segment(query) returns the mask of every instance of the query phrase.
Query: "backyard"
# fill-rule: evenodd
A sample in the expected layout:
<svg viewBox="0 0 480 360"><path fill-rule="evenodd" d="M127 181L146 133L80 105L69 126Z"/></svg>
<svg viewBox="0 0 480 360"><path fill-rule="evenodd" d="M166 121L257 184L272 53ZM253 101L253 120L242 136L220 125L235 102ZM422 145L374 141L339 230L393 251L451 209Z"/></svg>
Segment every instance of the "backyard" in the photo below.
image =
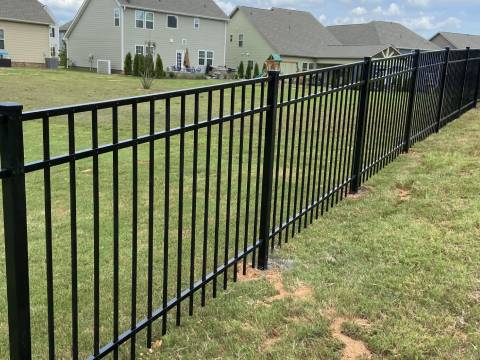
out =
<svg viewBox="0 0 480 360"><path fill-rule="evenodd" d="M421 143L370 180L359 194L342 203L273 254L272 269L263 274L253 269L204 308L196 307L194 318L183 317L182 328L171 326L167 336L160 337L160 325L154 326L154 347L148 351L143 348L144 335L139 336L138 355L150 358L211 358L340 359L345 345L349 354L382 359L477 359L480 345L480 274L478 269L480 228L479 167L480 111L472 110L434 136ZM149 92L142 91L138 79L119 76L103 76L92 73L14 69L0 71L0 101L18 101L28 110L208 85L215 81L157 80ZM69 209L68 166L59 166L52 173L54 244L54 270L57 349L60 358L69 358L69 267ZM35 358L46 358L45 260L43 190L41 173L27 175L27 187L32 281L34 350ZM91 160L77 161L78 177L79 266L81 354L86 356L91 350L92 268ZM102 343L111 338L112 254L111 229L106 226L112 217L111 159L108 155L101 158L102 249L101 268L101 331ZM120 271L120 294L121 329L129 326L131 260L130 256L131 208L131 151L122 150L120 154L120 262L125 265ZM146 296L147 219L149 154L147 145L139 148L139 289L139 317L144 316L143 300ZM25 135L27 160L39 160L42 155L41 124L28 124ZM52 120L52 155L64 154L68 149L65 117ZM88 115L76 117L77 150L90 146L91 129ZM99 114L101 144L111 142L111 114ZM130 112L119 112L120 139L131 136ZM0 327L7 334L5 287L1 284ZM185 175L186 215L191 211L191 170ZM162 282L160 274L154 274L154 305L159 307ZM147 109L139 108L139 132L148 133ZM155 167L155 187L163 187L164 164ZM205 155L199 152L199 182L205 182ZM214 128L210 136L225 150L228 142ZM179 179L178 158L174 157L171 181L177 184ZM155 233L162 231L163 214L155 215ZM250 175L233 165L236 181ZM0 354L6 354L8 338L4 334L0 342ZM178 207L178 187L172 190L172 209ZM155 256L161 257L161 240L155 239ZM171 220L171 237L176 238L178 222ZM206 129L199 132L200 146L205 147ZM184 166L191 169L193 157L187 152ZM246 96L247 104L252 100L258 106L260 100L258 92L255 97ZM172 153L179 154L180 144L172 140ZM189 219L183 224L186 238L190 238ZM236 218L233 210L231 215L233 238ZM233 159L236 164L239 156L235 142ZM155 150L156 159L164 153L159 145ZM217 161L212 159L211 172L216 172ZM213 238L213 214L208 231ZM175 284L175 270L170 272L171 284ZM194 140L190 133L185 140L190 146ZM199 211L197 223L204 223L203 214ZM213 186L210 209L215 209ZM164 196L158 196L154 203L163 204ZM185 253L189 252L188 240L184 240ZM191 267L181 264L184 275ZM253 136L252 147L258 145L258 138ZM218 99L214 99L214 113L218 108ZM212 145L212 154L216 154L218 145ZM175 254L177 247L173 243L170 252ZM181 285L189 285L186 275ZM229 125L225 125L224 134L228 134ZM222 216L226 201L222 198ZM202 184L197 192L206 191ZM221 169L223 180L228 175ZM254 215L253 208L245 212ZM0 271L4 271L3 258Z"/></svg>

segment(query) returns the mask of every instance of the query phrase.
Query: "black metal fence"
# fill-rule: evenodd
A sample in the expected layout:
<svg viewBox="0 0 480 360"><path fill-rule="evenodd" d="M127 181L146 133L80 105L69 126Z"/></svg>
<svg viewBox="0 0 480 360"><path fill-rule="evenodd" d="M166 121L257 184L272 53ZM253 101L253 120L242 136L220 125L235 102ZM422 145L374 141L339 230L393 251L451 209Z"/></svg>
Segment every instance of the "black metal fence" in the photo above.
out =
<svg viewBox="0 0 480 360"><path fill-rule="evenodd" d="M6 278L4 308L8 308L9 337L3 341L4 355L13 359L48 358L134 358L144 346L151 347L153 339L165 333L171 321L180 326L183 311L193 315L195 304L204 306L209 298L216 298L219 286L224 289L250 266L266 269L269 250L284 243L348 195L359 190L362 183L409 148L477 104L480 75L480 49L419 53L379 60L367 59L363 62L289 75L270 72L268 77L189 90L22 113L20 104L0 104L0 127Z"/></svg>

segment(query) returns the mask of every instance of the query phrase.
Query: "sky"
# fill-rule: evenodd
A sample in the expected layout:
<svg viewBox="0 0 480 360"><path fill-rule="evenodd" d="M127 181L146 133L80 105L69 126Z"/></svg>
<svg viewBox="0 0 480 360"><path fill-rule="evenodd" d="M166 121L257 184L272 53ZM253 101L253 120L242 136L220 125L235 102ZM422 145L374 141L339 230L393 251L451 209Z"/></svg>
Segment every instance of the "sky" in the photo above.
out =
<svg viewBox="0 0 480 360"><path fill-rule="evenodd" d="M480 35L480 22L477 18L480 14L480 0L349 0L215 0L228 15L237 5L244 5L263 8L278 7L309 11L313 14L325 25L356 23L361 23L373 20L384 20L400 22L428 39L439 31L461 32ZM59 22L63 23L72 19L83 0L40 0L49 6Z"/></svg>

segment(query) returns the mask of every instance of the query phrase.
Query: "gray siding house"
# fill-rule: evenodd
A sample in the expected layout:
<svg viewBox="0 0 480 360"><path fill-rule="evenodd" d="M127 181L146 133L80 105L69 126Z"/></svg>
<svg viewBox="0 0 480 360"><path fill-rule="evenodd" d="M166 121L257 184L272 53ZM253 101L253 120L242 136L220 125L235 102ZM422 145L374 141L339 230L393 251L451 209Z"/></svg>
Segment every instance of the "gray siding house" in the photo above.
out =
<svg viewBox="0 0 480 360"><path fill-rule="evenodd" d="M364 24L354 24L330 26L326 28L344 45L390 45L399 50L402 54L409 53L417 49L424 51L429 51L438 50L441 48L399 23L382 21L374 21Z"/></svg>
<svg viewBox="0 0 480 360"><path fill-rule="evenodd" d="M96 67L97 60L110 60L112 70L123 71L123 63L126 55L129 51L132 55L152 52L161 56L165 67L172 66L183 67L185 52L188 50L191 67L224 66L226 59L226 35L228 18L213 0L85 0L65 35L68 57L74 67L91 67L89 58L93 57L93 66Z"/></svg>
<svg viewBox="0 0 480 360"><path fill-rule="evenodd" d="M281 73L292 73L334 65L351 63L362 59L367 56L383 58L399 54L397 50L388 45L358 46L344 46L309 12L278 8L264 9L240 6L233 11L228 29L227 50L227 67L237 68L242 60L244 66L258 64L261 68L267 59L274 58L278 62Z"/></svg>
<svg viewBox="0 0 480 360"><path fill-rule="evenodd" d="M480 35L474 35L458 33L446 32L438 32L430 41L438 46L444 48L448 47L452 49L464 49L468 47L477 49L480 48Z"/></svg>

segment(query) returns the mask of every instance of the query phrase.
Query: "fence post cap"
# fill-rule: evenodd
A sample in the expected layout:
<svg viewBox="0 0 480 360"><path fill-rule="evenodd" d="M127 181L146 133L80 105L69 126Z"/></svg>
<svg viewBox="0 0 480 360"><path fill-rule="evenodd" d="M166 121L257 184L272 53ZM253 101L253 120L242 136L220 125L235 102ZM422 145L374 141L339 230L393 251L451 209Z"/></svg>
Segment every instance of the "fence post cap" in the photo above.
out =
<svg viewBox="0 0 480 360"><path fill-rule="evenodd" d="M14 102L0 102L0 112L4 112L8 111L9 112L18 111L22 111L24 106Z"/></svg>

